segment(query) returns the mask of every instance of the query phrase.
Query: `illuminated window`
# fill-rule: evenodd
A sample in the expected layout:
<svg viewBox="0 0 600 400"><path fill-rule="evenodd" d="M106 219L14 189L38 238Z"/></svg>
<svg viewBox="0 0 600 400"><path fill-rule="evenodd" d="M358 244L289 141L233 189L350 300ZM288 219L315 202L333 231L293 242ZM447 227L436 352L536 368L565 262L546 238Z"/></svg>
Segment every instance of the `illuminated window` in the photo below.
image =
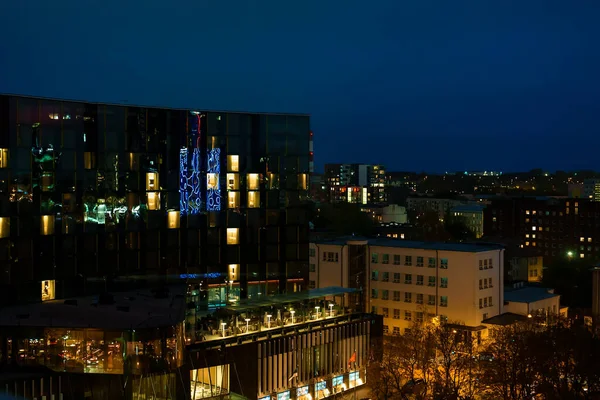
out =
<svg viewBox="0 0 600 400"><path fill-rule="evenodd" d="M239 228L227 228L227 244L230 245L234 245L239 243Z"/></svg>
<svg viewBox="0 0 600 400"><path fill-rule="evenodd" d="M160 210L161 201L160 198L160 193L158 192L148 192L147 195L147 206L148 210Z"/></svg>
<svg viewBox="0 0 600 400"><path fill-rule="evenodd" d="M260 192L256 191L249 191L248 194L247 207L250 208L259 208L260 206Z"/></svg>
<svg viewBox="0 0 600 400"><path fill-rule="evenodd" d="M239 170L239 156L237 155L229 155L227 161L228 171L233 172L238 172Z"/></svg>
<svg viewBox="0 0 600 400"><path fill-rule="evenodd" d="M54 227L55 217L52 215L44 215L41 217L40 224L40 234L43 235L53 235L54 233Z"/></svg>
<svg viewBox="0 0 600 400"><path fill-rule="evenodd" d="M207 173L207 189L216 189L218 186L218 175L215 173Z"/></svg>
<svg viewBox="0 0 600 400"><path fill-rule="evenodd" d="M239 174L235 173L228 173L227 176L227 182L228 190L239 190Z"/></svg>
<svg viewBox="0 0 600 400"><path fill-rule="evenodd" d="M0 217L0 238L6 238L10 236L10 218L8 217Z"/></svg>
<svg viewBox="0 0 600 400"><path fill-rule="evenodd" d="M159 177L158 173L154 172L148 172L150 173L146 173L146 190L153 191L159 190Z"/></svg>
<svg viewBox="0 0 600 400"><path fill-rule="evenodd" d="M247 175L247 189L250 190L259 190L260 181L259 178L259 174L255 173L251 173Z"/></svg>
<svg viewBox="0 0 600 400"><path fill-rule="evenodd" d="M309 182L308 174L304 173L298 175L298 189L301 190L308 190Z"/></svg>
<svg viewBox="0 0 600 400"><path fill-rule="evenodd" d="M96 157L95 153L89 152L84 152L84 169L94 169L96 166Z"/></svg>
<svg viewBox="0 0 600 400"><path fill-rule="evenodd" d="M52 280L41 281L41 299L42 301L53 300L55 299L55 282L56 281Z"/></svg>
<svg viewBox="0 0 600 400"><path fill-rule="evenodd" d="M239 264L229 264L229 280L234 281L240 280L239 279Z"/></svg>
<svg viewBox="0 0 600 400"><path fill-rule="evenodd" d="M0 149L0 168L8 168L9 166L9 150L4 148L2 149Z"/></svg>
<svg viewBox="0 0 600 400"><path fill-rule="evenodd" d="M278 174L274 173L269 173L268 176L268 185L269 189L275 189L279 188L279 178Z"/></svg>
<svg viewBox="0 0 600 400"><path fill-rule="evenodd" d="M532 231L536 231L536 226L532 226Z"/></svg>
<svg viewBox="0 0 600 400"><path fill-rule="evenodd" d="M168 228L171 229L176 229L180 227L180 212L178 211L170 210L172 211L168 211L167 217L168 221Z"/></svg>
<svg viewBox="0 0 600 400"><path fill-rule="evenodd" d="M239 208L240 204L240 192L237 192L232 191L228 192L228 207L231 208Z"/></svg>

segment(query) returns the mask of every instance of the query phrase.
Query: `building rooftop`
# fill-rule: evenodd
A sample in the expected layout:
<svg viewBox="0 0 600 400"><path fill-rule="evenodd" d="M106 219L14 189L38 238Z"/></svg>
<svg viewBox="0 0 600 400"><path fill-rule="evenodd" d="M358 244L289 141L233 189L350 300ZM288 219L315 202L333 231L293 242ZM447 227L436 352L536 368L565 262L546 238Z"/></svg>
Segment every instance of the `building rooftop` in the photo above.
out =
<svg viewBox="0 0 600 400"><path fill-rule="evenodd" d="M185 286L170 286L168 294L163 298L157 298L151 290L141 290L129 292L114 293L114 304L99 304L99 298L95 296L81 297L68 300L71 304L64 300L54 300L31 304L8 307L4 308L0 314L0 327L13 326L46 327L91 328L122 330L152 328L173 325L184 320L185 312Z"/></svg>
<svg viewBox="0 0 600 400"><path fill-rule="evenodd" d="M478 212L482 212L485 208L484 206L475 204L467 204L463 205L460 205L456 206L451 209L452 212L471 212L473 213Z"/></svg>
<svg viewBox="0 0 600 400"><path fill-rule="evenodd" d="M523 315L512 313L504 313L487 319L482 321L482 323L486 324L503 326L510 325L515 324L513 323L525 321L529 318Z"/></svg>
<svg viewBox="0 0 600 400"><path fill-rule="evenodd" d="M501 244L489 243L461 243L439 242L430 242L390 239L386 238L374 238L355 237L351 236L349 237L342 237L330 240L315 241L316 244L331 245L336 245L341 246L353 241L366 241L370 246L404 248L430 250L436 250L474 253L481 252L499 250L505 248Z"/></svg>
<svg viewBox="0 0 600 400"><path fill-rule="evenodd" d="M524 287L515 289L509 289L504 291L504 300L509 302L524 303L531 303L555 297L559 297L559 295L554 293L550 292L550 289L539 287L526 286L528 287Z"/></svg>

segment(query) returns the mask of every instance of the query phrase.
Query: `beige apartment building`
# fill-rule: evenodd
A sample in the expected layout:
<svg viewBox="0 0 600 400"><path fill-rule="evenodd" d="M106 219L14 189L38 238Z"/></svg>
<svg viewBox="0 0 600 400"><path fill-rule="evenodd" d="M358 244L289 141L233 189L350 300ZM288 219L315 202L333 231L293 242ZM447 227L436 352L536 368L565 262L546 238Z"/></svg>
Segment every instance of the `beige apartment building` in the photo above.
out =
<svg viewBox="0 0 600 400"><path fill-rule="evenodd" d="M338 240L310 243L310 283L312 287L338 286L363 288L362 306L384 317L384 334L400 334L411 325L412 321L420 321L436 317L474 329L484 329L483 320L502 314L503 306L504 248L500 245L486 244L441 243L376 239L342 238Z"/></svg>

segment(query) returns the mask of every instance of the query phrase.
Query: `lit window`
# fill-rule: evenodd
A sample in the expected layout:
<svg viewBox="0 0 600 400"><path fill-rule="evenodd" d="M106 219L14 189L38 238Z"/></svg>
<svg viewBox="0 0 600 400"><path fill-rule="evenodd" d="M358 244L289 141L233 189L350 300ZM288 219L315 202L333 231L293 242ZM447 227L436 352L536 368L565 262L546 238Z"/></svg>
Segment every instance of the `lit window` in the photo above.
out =
<svg viewBox="0 0 600 400"><path fill-rule="evenodd" d="M172 210L173 211L168 211L167 220L168 218L168 228L171 229L176 229L180 227L180 211L176 211Z"/></svg>
<svg viewBox="0 0 600 400"><path fill-rule="evenodd" d="M148 210L160 210L160 202L161 204L160 197L160 193L158 192L148 192L147 195L147 206Z"/></svg>
<svg viewBox="0 0 600 400"><path fill-rule="evenodd" d="M56 281L52 280L41 281L41 300L44 301L51 300L55 299L55 282Z"/></svg>
<svg viewBox="0 0 600 400"><path fill-rule="evenodd" d="M96 157L95 153L89 152L84 152L84 169L94 169L96 166Z"/></svg>
<svg viewBox="0 0 600 400"><path fill-rule="evenodd" d="M154 172L148 172L150 173L146 173L146 190L150 191L154 191L159 190L159 177L158 173Z"/></svg>
<svg viewBox="0 0 600 400"><path fill-rule="evenodd" d="M584 237L580 237L580 242L584 242L585 238Z"/></svg>
<svg viewBox="0 0 600 400"><path fill-rule="evenodd" d="M234 245L239 243L239 228L227 228L227 244L230 245Z"/></svg>
<svg viewBox="0 0 600 400"><path fill-rule="evenodd" d="M0 168L8 168L9 166L9 150L4 148L2 149L0 149Z"/></svg>
<svg viewBox="0 0 600 400"><path fill-rule="evenodd" d="M532 226L532 231L536 231L536 226Z"/></svg>
<svg viewBox="0 0 600 400"><path fill-rule="evenodd" d="M250 208L259 208L260 206L260 192L254 191L249 191L248 194L247 207Z"/></svg>
<svg viewBox="0 0 600 400"><path fill-rule="evenodd" d="M239 264L229 264L229 280L231 281L235 281L239 280Z"/></svg>
<svg viewBox="0 0 600 400"><path fill-rule="evenodd" d="M231 208L239 208L240 202L240 192L235 192L232 191L228 192L228 207Z"/></svg>
<svg viewBox="0 0 600 400"><path fill-rule="evenodd" d="M588 243L591 243L592 242L592 238L590 237L587 238Z"/></svg>
<svg viewBox="0 0 600 400"><path fill-rule="evenodd" d="M237 155L229 155L227 161L228 172L229 171L234 172L238 172L239 170L239 156Z"/></svg>
<svg viewBox="0 0 600 400"><path fill-rule="evenodd" d="M309 182L308 174L304 173L298 175L298 189L301 190L308 190Z"/></svg>
<svg viewBox="0 0 600 400"><path fill-rule="evenodd" d="M239 190L239 175L236 173L228 173L227 176L227 182L228 190Z"/></svg>
<svg viewBox="0 0 600 400"><path fill-rule="evenodd" d="M41 217L40 224L40 234L43 235L53 235L54 233L54 223L55 219L53 215L44 215Z"/></svg>
<svg viewBox="0 0 600 400"><path fill-rule="evenodd" d="M213 189L217 188L218 184L218 175L215 173L207 173L207 188L209 189Z"/></svg>
<svg viewBox="0 0 600 400"><path fill-rule="evenodd" d="M6 238L10 236L10 218L8 217L0 217L0 238Z"/></svg>
<svg viewBox="0 0 600 400"><path fill-rule="evenodd" d="M247 189L250 190L259 190L260 181L259 180L259 174L255 173L251 173L247 175Z"/></svg>

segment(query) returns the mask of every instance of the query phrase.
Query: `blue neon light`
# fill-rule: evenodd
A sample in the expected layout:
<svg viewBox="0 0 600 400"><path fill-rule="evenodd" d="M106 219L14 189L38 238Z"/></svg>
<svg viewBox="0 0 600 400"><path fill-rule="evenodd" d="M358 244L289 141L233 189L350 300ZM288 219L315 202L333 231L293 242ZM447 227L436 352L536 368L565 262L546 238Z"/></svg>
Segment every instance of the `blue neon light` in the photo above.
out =
<svg viewBox="0 0 600 400"><path fill-rule="evenodd" d="M181 215L192 214L196 214L200 212L202 203L201 197L200 176L200 150L196 147L192 153L191 161L188 169L188 149L183 147L180 151L180 209Z"/></svg>
<svg viewBox="0 0 600 400"><path fill-rule="evenodd" d="M203 278L212 279L216 279L221 277L221 273L207 273L205 274L180 274L180 279L199 279Z"/></svg>
<svg viewBox="0 0 600 400"><path fill-rule="evenodd" d="M221 211L221 193L219 181L220 169L220 148L208 150L207 163L207 172L210 174L216 174L216 185L213 187L207 189L207 211Z"/></svg>

